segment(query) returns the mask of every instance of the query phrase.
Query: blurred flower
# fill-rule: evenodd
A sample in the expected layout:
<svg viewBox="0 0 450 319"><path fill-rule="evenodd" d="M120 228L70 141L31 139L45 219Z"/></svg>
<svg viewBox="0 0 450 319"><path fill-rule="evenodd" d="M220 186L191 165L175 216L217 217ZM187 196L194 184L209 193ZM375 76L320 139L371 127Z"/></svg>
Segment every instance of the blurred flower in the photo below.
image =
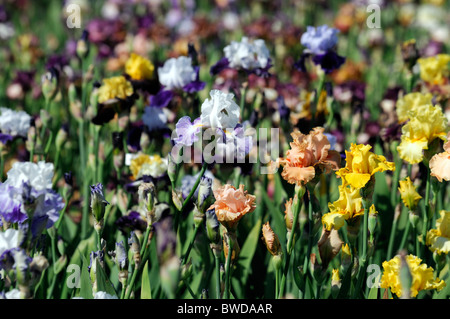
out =
<svg viewBox="0 0 450 319"><path fill-rule="evenodd" d="M444 179L446 181L450 181L450 131L447 135L447 141L444 145L444 152L439 153L434 155L429 162L429 166L431 171L431 175L437 178L441 183Z"/></svg>
<svg viewBox="0 0 450 319"><path fill-rule="evenodd" d="M160 83L168 90L181 89L191 82L196 80L196 72L193 68L191 58L183 56L176 58L172 58L168 60L164 63L163 67L158 68L158 75Z"/></svg>
<svg viewBox="0 0 450 319"><path fill-rule="evenodd" d="M417 193L416 188L408 176L406 179L407 180L399 181L400 187L398 188L400 192L401 197L404 204L410 211L414 211L417 206L418 201L423 197L421 196Z"/></svg>
<svg viewBox="0 0 450 319"><path fill-rule="evenodd" d="M168 119L166 114L162 108L154 107L150 106L146 106L144 109L144 114L142 115L142 119L148 130L149 131L156 131L167 128L167 125Z"/></svg>
<svg viewBox="0 0 450 319"><path fill-rule="evenodd" d="M405 95L397 100L396 105L396 111L399 123L406 122L410 117L411 111L416 112L418 108L424 105L433 103L432 102L433 95L430 93L413 92Z"/></svg>
<svg viewBox="0 0 450 319"><path fill-rule="evenodd" d="M416 297L419 291L426 290L436 289L439 291L443 289L446 285L444 280L434 279L433 271L434 272L433 268L429 267L425 264L421 264L422 260L414 255L405 256L407 265L412 276L411 291L411 297ZM390 288L392 293L400 297L402 296L402 287L400 277L400 268L401 260L399 256L396 256L389 261L385 261L382 265L384 270L380 283L380 288Z"/></svg>
<svg viewBox="0 0 450 319"><path fill-rule="evenodd" d="M447 127L447 120L440 107L427 104L417 108L414 113L410 112L410 120L402 128L401 144L397 148L400 158L412 164L420 163L423 159L424 155L423 152L435 138L446 139Z"/></svg>
<svg viewBox="0 0 450 319"><path fill-rule="evenodd" d="M119 298L115 295L111 295L106 292L102 291L97 291L94 296L94 299L117 299Z"/></svg>
<svg viewBox="0 0 450 319"><path fill-rule="evenodd" d="M252 41L249 41L248 37L243 36L240 42L233 41L223 49L225 57L220 60L214 65L211 67L210 72L212 75L216 75L225 69L230 68L238 70L242 70L248 74L252 73L264 77L269 75L268 71L272 65L271 62L270 53L265 44L265 41L261 39L256 39Z"/></svg>
<svg viewBox="0 0 450 319"><path fill-rule="evenodd" d="M436 229L431 229L427 232L426 239L426 245L431 247L429 247L432 252L436 252L438 254L444 254L448 255L450 251L450 211L440 210L440 218L436 220Z"/></svg>
<svg viewBox="0 0 450 319"><path fill-rule="evenodd" d="M198 173L194 175L184 175L181 181L181 191L183 199L186 199L194 186L198 177L200 173ZM215 178L212 172L208 170L206 170L203 176L213 181ZM199 191L198 187L197 189L194 193L193 197L194 199L198 198Z"/></svg>
<svg viewBox="0 0 450 319"><path fill-rule="evenodd" d="M377 155L369 151L373 146L359 144L359 145L351 143L350 151L345 150L346 156L346 166L335 173L342 178L344 185L349 184L355 188L363 188L371 179L374 174L378 172L382 172L388 170L395 170L395 164L392 162L388 162L385 157L381 155Z"/></svg>
<svg viewBox="0 0 450 319"><path fill-rule="evenodd" d="M19 136L27 138L29 127L30 129L31 116L26 113L27 112L21 111L15 111L4 107L0 107L0 131L2 134L6 134L14 137Z"/></svg>
<svg viewBox="0 0 450 319"><path fill-rule="evenodd" d="M337 36L338 30L334 28L330 28L326 25L323 25L316 28L311 26L307 26L307 31L303 34L300 41L302 45L307 48L302 54L299 60L293 65L299 70L306 73L306 67L305 63L307 58L311 56L313 61L316 65L320 65L323 70L328 74L337 69L345 62L345 59L337 54L334 49L338 40Z"/></svg>
<svg viewBox="0 0 450 319"><path fill-rule="evenodd" d="M134 93L132 85L123 75L114 77L103 79L103 83L98 90L98 103L105 103L113 101L117 99L125 99L130 96Z"/></svg>
<svg viewBox="0 0 450 319"><path fill-rule="evenodd" d="M327 138L324 134L324 129L320 127L315 127L307 136L298 131L294 131L291 135L294 141L290 143L291 149L286 152L286 158L278 158L278 163L283 166L283 170L281 174L284 179L290 183L299 185L307 183L311 181L323 171L328 172L332 169L337 170L340 165L340 154L336 151L330 149L331 146Z"/></svg>
<svg viewBox="0 0 450 319"><path fill-rule="evenodd" d="M125 73L130 76L132 80L142 81L143 80L148 80L152 78L154 70L154 66L151 61L141 56L134 53L131 54L125 65Z"/></svg>
<svg viewBox="0 0 450 319"><path fill-rule="evenodd" d="M444 79L448 76L448 64L450 61L450 55L446 54L438 54L435 56L424 58L419 58L417 61L420 67L420 76L422 80L432 85L439 85L444 83Z"/></svg>
<svg viewBox="0 0 450 319"><path fill-rule="evenodd" d="M1 266L1 262L4 258L5 256L4 255L10 251L20 246L19 239L19 231L11 228L4 231L0 232L0 268L2 268Z"/></svg>
<svg viewBox="0 0 450 319"><path fill-rule="evenodd" d="M231 93L226 93L219 90L211 90L210 93L211 99L206 99L203 103L201 107L201 118L202 124L207 128L234 129L238 123L240 118L240 108L233 100L234 95Z"/></svg>
<svg viewBox="0 0 450 319"><path fill-rule="evenodd" d="M338 39L337 34L340 32L337 29L328 27L327 25L323 25L316 28L311 26L307 26L307 31L303 34L300 41L302 45L306 47L313 54L322 54L336 46Z"/></svg>
<svg viewBox="0 0 450 319"><path fill-rule="evenodd" d="M136 156L131 160L130 165L130 169L134 178L137 179L145 175L151 176L155 178L162 176L167 170L167 162L158 155L149 155L141 153Z"/></svg>
<svg viewBox="0 0 450 319"><path fill-rule="evenodd" d="M201 118L196 118L191 124L191 120L189 116L182 116L178 121L176 125L176 129L175 130L177 137L172 140L176 143L185 146L191 146L199 140L199 134L202 129L202 123Z"/></svg>
<svg viewBox="0 0 450 319"><path fill-rule="evenodd" d="M240 219L245 215L252 212L256 207L255 203L256 197L247 193L244 189L244 185L240 185L238 189L231 185L227 184L215 190L214 189L215 203L208 209L215 209L218 221L228 229L235 229Z"/></svg>
<svg viewBox="0 0 450 319"><path fill-rule="evenodd" d="M41 161L37 163L27 162L15 162L12 167L7 173L7 179L5 182L5 184L12 186L18 189L22 189L23 183L27 183L30 186L37 191L41 191L52 188L52 181L54 173L54 168L53 163L48 163Z"/></svg>

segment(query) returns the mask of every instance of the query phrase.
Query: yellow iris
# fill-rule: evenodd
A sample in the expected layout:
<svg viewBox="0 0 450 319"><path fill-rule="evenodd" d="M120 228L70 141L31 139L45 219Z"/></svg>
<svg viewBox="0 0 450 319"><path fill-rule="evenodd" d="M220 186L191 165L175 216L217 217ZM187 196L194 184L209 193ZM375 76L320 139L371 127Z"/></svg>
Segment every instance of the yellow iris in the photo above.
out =
<svg viewBox="0 0 450 319"><path fill-rule="evenodd" d="M103 80L103 84L98 90L98 103L104 103L110 100L117 99L115 98L123 99L127 98L133 94L133 88L130 82L126 80L125 76L118 76L109 78Z"/></svg>
<svg viewBox="0 0 450 319"><path fill-rule="evenodd" d="M421 264L422 260L414 255L408 255L405 259L412 277L411 292L411 297L416 297L419 291L424 290L437 289L438 291L445 287L445 282L442 280L434 279L433 271L434 272L433 268L429 267L425 264ZM384 270L380 283L380 288L390 288L392 293L396 294L398 297L402 297L402 288L400 280L401 257L396 256L389 261L385 261L382 265Z"/></svg>
<svg viewBox="0 0 450 319"><path fill-rule="evenodd" d="M435 56L418 59L418 63L420 68L420 76L422 80L430 84L434 85L438 85L443 83L445 78L448 74L449 68L448 70L448 65L450 61L450 55L446 54L438 54Z"/></svg>
<svg viewBox="0 0 450 319"><path fill-rule="evenodd" d="M396 111L399 123L405 122L405 121L409 120L411 111L416 111L420 106L432 103L432 94L428 93L424 94L419 92L414 92L405 95L397 100L396 105Z"/></svg>
<svg viewBox="0 0 450 319"><path fill-rule="evenodd" d="M134 53L131 54L125 65L125 73L129 75L132 79L140 81L145 80L152 78L154 70L154 66L151 61L141 56Z"/></svg>
<svg viewBox="0 0 450 319"><path fill-rule="evenodd" d="M426 244L429 246L430 250L439 254L448 254L450 250L450 211L446 211L442 210L440 213L440 218L436 220L436 229L432 229L428 231L426 238Z"/></svg>
<svg viewBox="0 0 450 319"><path fill-rule="evenodd" d="M364 214L364 210L360 193L359 189L349 186L339 185L339 199L332 203L328 204L330 212L322 216L322 223L329 232L333 228L337 230L344 226L346 220L359 216Z"/></svg>
<svg viewBox="0 0 450 319"><path fill-rule="evenodd" d="M400 187L398 188L400 192L402 200L403 201L405 206L409 208L409 210L414 211L417 206L418 201L423 197L418 194L418 193L415 186L412 182L408 176L405 181L399 181Z"/></svg>
<svg viewBox="0 0 450 319"><path fill-rule="evenodd" d="M134 178L138 178L144 175L149 175L154 177L158 177L162 175L167 169L166 164L159 155L155 155L151 156L146 154L140 154L131 160L130 165L130 169Z"/></svg>
<svg viewBox="0 0 450 319"><path fill-rule="evenodd" d="M364 187L375 173L390 170L395 170L395 164L392 162L388 162L385 157L381 155L377 155L370 151L371 147L370 145L361 145L351 144L350 151L346 151L346 166L335 173L343 179L343 184L349 184L355 188L360 188Z"/></svg>
<svg viewBox="0 0 450 319"><path fill-rule="evenodd" d="M420 163L423 159L423 152L435 138L441 138L442 140L446 140L447 120L440 107L429 104L420 107L415 111L410 113L411 115L409 122L402 127L402 132L401 143L397 148L400 158L412 164Z"/></svg>

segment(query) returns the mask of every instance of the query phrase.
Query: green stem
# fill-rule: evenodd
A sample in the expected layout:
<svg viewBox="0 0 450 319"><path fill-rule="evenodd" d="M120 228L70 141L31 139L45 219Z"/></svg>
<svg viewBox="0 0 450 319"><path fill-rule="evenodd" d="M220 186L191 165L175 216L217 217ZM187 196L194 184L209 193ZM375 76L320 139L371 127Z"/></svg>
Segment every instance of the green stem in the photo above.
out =
<svg viewBox="0 0 450 319"><path fill-rule="evenodd" d="M400 244L399 249L400 250L404 249L406 244L407 239L409 236L411 225L411 224L408 220L406 226L406 227L403 233L403 236Z"/></svg>
<svg viewBox="0 0 450 319"><path fill-rule="evenodd" d="M427 179L426 183L425 200L425 210L423 215L422 234L422 235L424 239L426 238L426 234L428 227L428 223L431 211L429 210L431 209L430 202L431 182L431 179L430 170L428 166L427 169ZM422 245L421 254L423 257L425 245Z"/></svg>
<svg viewBox="0 0 450 319"><path fill-rule="evenodd" d="M180 264L184 265L187 261L191 250L195 241L195 239L200 228L200 224L196 224L194 230L194 231L191 236L188 247L184 255L183 254L182 263Z"/></svg>
<svg viewBox="0 0 450 319"><path fill-rule="evenodd" d="M207 165L206 161L203 165L198 177L193 187L188 195L188 196L183 203L181 210L182 212L187 205L189 201L192 197L197 189L199 184L200 184L201 179L203 176L207 168L208 163Z"/></svg>
<svg viewBox="0 0 450 319"><path fill-rule="evenodd" d="M219 252L214 251L215 263L215 268L216 276L215 274L216 286L216 295L217 299L221 299L221 291L220 272L220 257Z"/></svg>
<svg viewBox="0 0 450 319"><path fill-rule="evenodd" d="M225 284L224 299L229 299L230 293L230 286L231 274L230 276L231 268L231 256L233 252L232 242L231 237L232 236L228 235L228 253L226 262L225 273Z"/></svg>
<svg viewBox="0 0 450 319"><path fill-rule="evenodd" d="M293 217L292 228L288 238L286 249L286 258L282 276L281 281L279 292L279 297L283 297L285 288L287 274L289 270L290 260L291 255L293 246L295 232L296 230L301 209L303 196L305 191L304 186L301 186L297 192L297 204L295 208Z"/></svg>
<svg viewBox="0 0 450 319"><path fill-rule="evenodd" d="M315 127L314 126L316 115L317 107L320 97L321 93L323 89L325 77L325 74L321 74L320 76L319 74L319 82L318 84L316 93L314 98L314 102L311 106L311 127Z"/></svg>
<svg viewBox="0 0 450 319"><path fill-rule="evenodd" d="M395 236L397 225L397 220L394 216L394 219L391 230L388 247L387 254L387 259L385 260L390 260L392 255L393 245L394 247Z"/></svg>

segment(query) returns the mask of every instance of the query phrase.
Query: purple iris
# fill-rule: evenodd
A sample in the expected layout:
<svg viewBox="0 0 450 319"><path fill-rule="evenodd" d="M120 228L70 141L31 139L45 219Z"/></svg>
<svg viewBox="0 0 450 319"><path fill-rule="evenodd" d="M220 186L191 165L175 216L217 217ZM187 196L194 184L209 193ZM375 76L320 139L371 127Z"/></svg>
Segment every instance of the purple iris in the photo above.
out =
<svg viewBox="0 0 450 319"><path fill-rule="evenodd" d="M202 123L201 118L196 118L191 124L191 120L189 116L185 116L180 118L176 125L175 133L177 137L172 140L177 144L185 146L191 146L199 140L199 134L202 129Z"/></svg>
<svg viewBox="0 0 450 319"><path fill-rule="evenodd" d="M303 72L306 72L306 68L305 61L312 55L312 60L316 65L320 65L326 74L330 73L340 67L345 62L345 58L340 56L334 51L338 40L337 35L340 30L324 25L315 28L308 25L307 30L301 37L301 44L307 48L303 53L298 61L294 65L295 68Z"/></svg>
<svg viewBox="0 0 450 319"><path fill-rule="evenodd" d="M10 223L21 223L27 219L27 215L21 212L21 208L22 204L20 199L21 195L21 191L12 186L2 183L0 185L0 216L6 221Z"/></svg>

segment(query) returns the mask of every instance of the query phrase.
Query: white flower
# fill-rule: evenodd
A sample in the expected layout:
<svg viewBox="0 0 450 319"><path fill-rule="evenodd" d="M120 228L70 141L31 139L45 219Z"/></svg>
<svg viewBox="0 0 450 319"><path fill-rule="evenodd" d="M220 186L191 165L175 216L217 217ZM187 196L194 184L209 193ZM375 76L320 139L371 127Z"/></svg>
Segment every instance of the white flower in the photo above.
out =
<svg viewBox="0 0 450 319"><path fill-rule="evenodd" d="M27 137L28 132L30 125L31 116L26 113L27 112L21 111L15 111L4 107L0 107L0 131L5 134L8 134L14 136L18 136Z"/></svg>
<svg viewBox="0 0 450 319"><path fill-rule="evenodd" d="M196 79L196 73L193 67L192 68L191 58L183 56L176 58L172 58L168 60L164 63L163 67L158 68L158 75L160 83L168 90L176 89L180 89Z"/></svg>
<svg viewBox="0 0 450 319"><path fill-rule="evenodd" d="M46 163L43 161L41 161L36 164L31 162L15 162L12 167L7 173L8 178L4 183L20 189L21 189L24 181L28 184L37 191L39 191L52 188L52 180L54 173L54 168L53 163Z"/></svg>
<svg viewBox="0 0 450 319"><path fill-rule="evenodd" d="M230 45L226 46L224 49L225 57L228 59L230 67L235 68L243 68L249 70L257 68L265 68L267 65L269 60L270 54L265 44L265 41L261 39L254 40L253 42L249 42L247 37L243 37L241 42L232 41Z"/></svg>
<svg viewBox="0 0 450 319"><path fill-rule="evenodd" d="M95 293L94 298L95 299L118 299L118 298L115 294L114 296L107 293L103 291L99 291Z"/></svg>
<svg viewBox="0 0 450 319"><path fill-rule="evenodd" d="M6 292L5 295L6 299L22 299L21 294L19 290L20 289L13 289L13 290Z"/></svg>
<svg viewBox="0 0 450 319"><path fill-rule="evenodd" d="M201 107L201 119L202 123L205 127L227 129L234 129L239 122L240 114L240 109L238 105L233 101L234 94L230 93L225 93L219 90L211 90L210 93L211 99L206 99L203 103Z"/></svg>
<svg viewBox="0 0 450 319"><path fill-rule="evenodd" d="M19 232L18 230L10 229L5 230L7 231L1 232L0 233L0 255L1 255L6 251L16 248L18 245Z"/></svg>

